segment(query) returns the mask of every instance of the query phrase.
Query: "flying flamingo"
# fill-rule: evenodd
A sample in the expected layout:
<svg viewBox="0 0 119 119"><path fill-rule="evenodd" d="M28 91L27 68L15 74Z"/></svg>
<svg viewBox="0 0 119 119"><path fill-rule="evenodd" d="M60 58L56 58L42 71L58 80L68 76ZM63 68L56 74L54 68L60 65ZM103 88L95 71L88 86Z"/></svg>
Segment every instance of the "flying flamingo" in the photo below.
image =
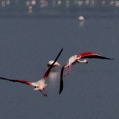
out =
<svg viewBox="0 0 119 119"><path fill-rule="evenodd" d="M46 72L44 74L42 79L38 81L34 82L31 82L23 80L18 80L10 79L2 77L0 77L0 79L6 80L14 82L17 82L29 85L34 87L34 90L39 90L42 94L43 96L47 96L46 92L45 94L45 90L44 88L48 85L44 83L46 82L45 81L49 74L53 66L55 65L57 64L55 64L57 60L61 54L63 50L63 48L62 48L58 55L54 61L55 62L51 62L53 63L48 67L50 68L47 68ZM44 92L44 93L42 92L43 90Z"/></svg>
<svg viewBox="0 0 119 119"><path fill-rule="evenodd" d="M77 63L88 63L88 60L83 58L95 58L102 59L113 60L110 58L108 58L100 55L93 52L86 52L72 56L68 59L67 63L62 66L60 77L60 88L59 93L60 95L63 89L63 76L64 78L63 73L65 68L67 68L67 74L69 74L71 70L72 66L73 65Z"/></svg>

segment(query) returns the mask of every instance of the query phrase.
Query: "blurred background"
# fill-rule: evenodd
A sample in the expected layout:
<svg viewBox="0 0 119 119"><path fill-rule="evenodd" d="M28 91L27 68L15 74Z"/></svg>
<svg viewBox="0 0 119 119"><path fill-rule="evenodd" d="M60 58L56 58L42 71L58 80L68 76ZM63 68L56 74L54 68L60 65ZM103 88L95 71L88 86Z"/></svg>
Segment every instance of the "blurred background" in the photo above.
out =
<svg viewBox="0 0 119 119"><path fill-rule="evenodd" d="M46 91L49 97L43 97L40 92L34 91L32 87L18 83L8 82L0 79L0 119L32 119L36 118L43 119L119 119L119 61L119 15L119 0L0 0L0 76L2 77L18 79L22 79L30 81L36 81L41 79L46 69L47 61L55 59L62 46L64 49L58 61L62 65L66 63L69 57L80 53L89 51L97 53L110 58L115 58L113 60L89 59L89 64L80 64L74 65L70 75L64 78L64 91L59 95L60 67L55 68L51 73L55 71L57 73L55 78L49 76L46 82L48 85Z"/></svg>

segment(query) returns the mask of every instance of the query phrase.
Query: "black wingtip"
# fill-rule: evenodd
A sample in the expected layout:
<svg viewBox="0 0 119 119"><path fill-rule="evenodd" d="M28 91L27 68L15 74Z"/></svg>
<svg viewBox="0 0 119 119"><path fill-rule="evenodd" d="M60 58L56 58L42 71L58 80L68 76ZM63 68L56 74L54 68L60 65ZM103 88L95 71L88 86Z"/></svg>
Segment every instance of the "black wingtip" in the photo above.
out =
<svg viewBox="0 0 119 119"><path fill-rule="evenodd" d="M60 77L60 86L59 93L60 95L63 90L63 73L65 66L66 65L64 65L61 70Z"/></svg>
<svg viewBox="0 0 119 119"><path fill-rule="evenodd" d="M114 60L116 59L110 58L108 59L110 60Z"/></svg>
<svg viewBox="0 0 119 119"><path fill-rule="evenodd" d="M112 58L110 58L102 56L101 55L100 59L104 59L111 60L115 60ZM97 56L97 58L98 58L98 57Z"/></svg>
<svg viewBox="0 0 119 119"><path fill-rule="evenodd" d="M6 80L8 79L4 77L0 77L0 79Z"/></svg>
<svg viewBox="0 0 119 119"><path fill-rule="evenodd" d="M62 47L60 51L64 50L63 49L63 47Z"/></svg>
<svg viewBox="0 0 119 119"><path fill-rule="evenodd" d="M62 91L59 91L59 95L60 95Z"/></svg>
<svg viewBox="0 0 119 119"><path fill-rule="evenodd" d="M60 95L63 90L63 80L60 80L60 88L59 93Z"/></svg>
<svg viewBox="0 0 119 119"><path fill-rule="evenodd" d="M102 56L101 59L113 60L115 59L111 58L110 58Z"/></svg>

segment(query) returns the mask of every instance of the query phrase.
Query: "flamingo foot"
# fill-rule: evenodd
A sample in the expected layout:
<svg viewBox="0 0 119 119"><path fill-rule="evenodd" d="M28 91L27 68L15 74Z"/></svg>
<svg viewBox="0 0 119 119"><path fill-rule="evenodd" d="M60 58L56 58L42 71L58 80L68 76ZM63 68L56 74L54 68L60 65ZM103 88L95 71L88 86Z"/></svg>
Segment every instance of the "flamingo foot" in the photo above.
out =
<svg viewBox="0 0 119 119"><path fill-rule="evenodd" d="M41 94L46 97L47 97L47 94L42 92L40 89Z"/></svg>
<svg viewBox="0 0 119 119"><path fill-rule="evenodd" d="M45 92L45 88L43 88L44 93L42 94L47 97L47 94Z"/></svg>
<svg viewBox="0 0 119 119"><path fill-rule="evenodd" d="M46 97L47 97L47 94L42 94Z"/></svg>

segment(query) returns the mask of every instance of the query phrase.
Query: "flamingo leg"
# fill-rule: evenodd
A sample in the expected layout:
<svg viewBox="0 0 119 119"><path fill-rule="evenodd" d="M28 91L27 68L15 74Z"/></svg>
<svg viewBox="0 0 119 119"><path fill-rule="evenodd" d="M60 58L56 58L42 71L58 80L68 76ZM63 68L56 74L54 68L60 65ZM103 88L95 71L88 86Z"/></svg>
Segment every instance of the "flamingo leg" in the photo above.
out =
<svg viewBox="0 0 119 119"><path fill-rule="evenodd" d="M69 75L70 70L70 66L68 66L67 69L66 75L64 76Z"/></svg>
<svg viewBox="0 0 119 119"><path fill-rule="evenodd" d="M70 71L70 66L69 66L67 71L67 75L69 75Z"/></svg>
<svg viewBox="0 0 119 119"><path fill-rule="evenodd" d="M44 94L41 89L40 91L43 96L47 96L47 94Z"/></svg>
<svg viewBox="0 0 119 119"><path fill-rule="evenodd" d="M64 75L64 77L69 74L69 67L66 67L66 71Z"/></svg>
<svg viewBox="0 0 119 119"><path fill-rule="evenodd" d="M66 74L63 76L66 77L64 76L69 75L72 68L72 65L68 66L66 70Z"/></svg>
<svg viewBox="0 0 119 119"><path fill-rule="evenodd" d="M43 88L44 94L46 97L47 95L45 91L45 88Z"/></svg>
<svg viewBox="0 0 119 119"><path fill-rule="evenodd" d="M65 74L62 76L65 77L68 73L68 67L66 67Z"/></svg>
<svg viewBox="0 0 119 119"><path fill-rule="evenodd" d="M71 64L68 68L68 74L69 76L72 68L72 65Z"/></svg>

